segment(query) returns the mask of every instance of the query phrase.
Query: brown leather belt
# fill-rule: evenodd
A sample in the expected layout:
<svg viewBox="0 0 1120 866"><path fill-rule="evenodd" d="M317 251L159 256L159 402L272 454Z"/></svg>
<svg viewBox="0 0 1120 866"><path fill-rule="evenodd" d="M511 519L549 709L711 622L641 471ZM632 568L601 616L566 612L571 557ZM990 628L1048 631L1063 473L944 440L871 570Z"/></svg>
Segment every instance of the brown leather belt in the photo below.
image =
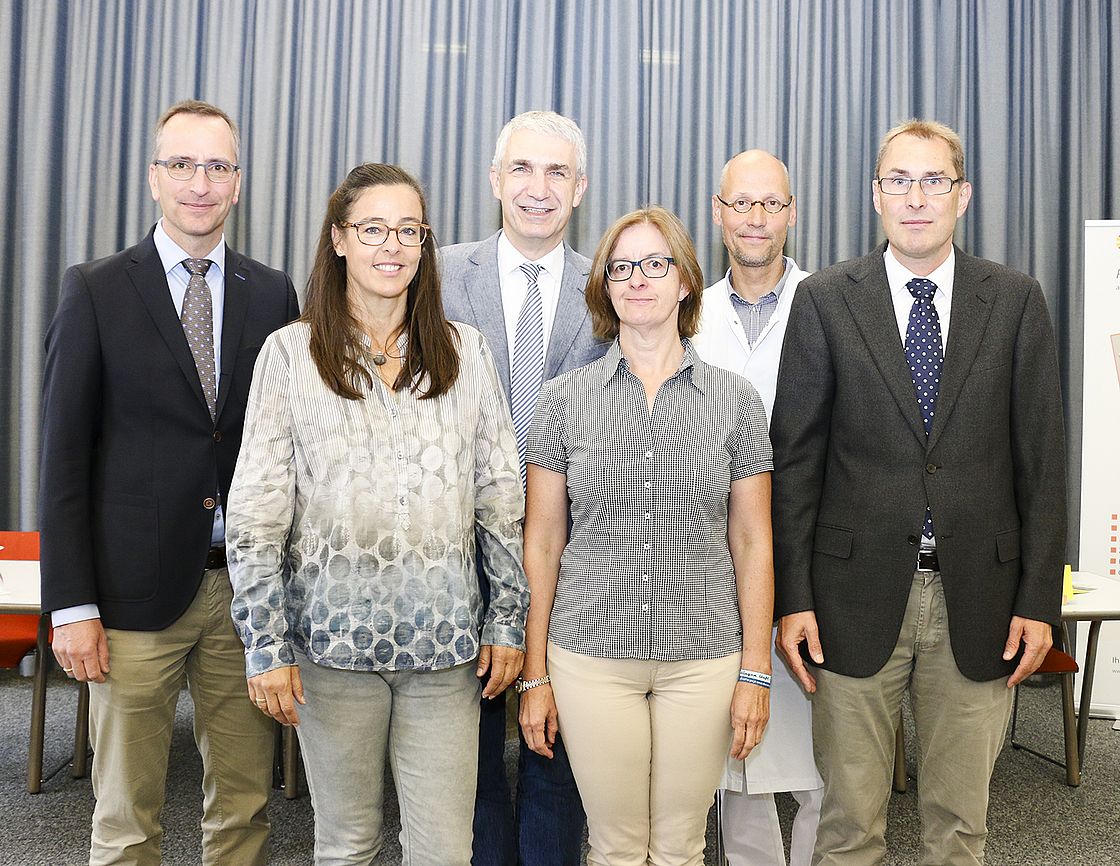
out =
<svg viewBox="0 0 1120 866"><path fill-rule="evenodd" d="M940 571L938 557L936 550L921 550L918 555L917 571Z"/></svg>
<svg viewBox="0 0 1120 866"><path fill-rule="evenodd" d="M204 568L208 570L213 569L223 568L227 566L226 551L225 546L214 546L209 549Z"/></svg>

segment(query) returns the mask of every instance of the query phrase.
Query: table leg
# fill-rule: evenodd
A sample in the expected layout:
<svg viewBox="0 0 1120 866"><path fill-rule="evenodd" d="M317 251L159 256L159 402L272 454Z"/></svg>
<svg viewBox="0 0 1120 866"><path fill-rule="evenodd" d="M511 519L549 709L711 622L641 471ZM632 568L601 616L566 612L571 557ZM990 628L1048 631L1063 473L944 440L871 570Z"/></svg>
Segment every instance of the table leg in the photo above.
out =
<svg viewBox="0 0 1120 866"><path fill-rule="evenodd" d="M1102 624L1100 620L1090 621L1086 647L1086 656L1084 666L1077 727L1078 737L1078 754L1081 767L1083 768L1084 762L1088 723L1091 704L1091 698L1095 669L1095 662L1100 630Z"/></svg>
<svg viewBox="0 0 1120 866"><path fill-rule="evenodd" d="M41 615L38 628L35 670L33 680L33 691L27 776L27 790L31 795L41 792L45 725L46 693L46 683L49 666L49 615Z"/></svg>

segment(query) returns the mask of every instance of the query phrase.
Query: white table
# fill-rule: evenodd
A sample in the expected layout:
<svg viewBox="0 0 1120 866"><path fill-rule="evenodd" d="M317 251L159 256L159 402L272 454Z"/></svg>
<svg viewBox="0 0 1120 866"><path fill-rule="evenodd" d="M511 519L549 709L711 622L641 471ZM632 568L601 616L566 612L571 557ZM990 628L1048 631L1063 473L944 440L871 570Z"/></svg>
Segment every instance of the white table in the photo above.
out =
<svg viewBox="0 0 1120 866"><path fill-rule="evenodd" d="M35 668L33 678L33 692L27 778L27 791L35 795L41 791L45 726L47 673L50 649L49 640L50 623L48 615L40 615L37 637ZM40 614L40 573L38 561L0 559L0 613ZM79 778L86 774L88 734L88 687L81 683L75 732L75 741L72 776Z"/></svg>
<svg viewBox="0 0 1120 866"><path fill-rule="evenodd" d="M1079 704L1077 727L1078 756L1083 767L1088 723L1101 622L1120 619L1120 582L1087 572L1072 573L1072 581L1075 588L1089 587L1089 591L1075 594L1072 600L1062 605L1061 616L1063 622L1086 622L1090 624L1087 638L1085 662L1082 671L1082 686ZM1072 646L1068 651L1073 652Z"/></svg>

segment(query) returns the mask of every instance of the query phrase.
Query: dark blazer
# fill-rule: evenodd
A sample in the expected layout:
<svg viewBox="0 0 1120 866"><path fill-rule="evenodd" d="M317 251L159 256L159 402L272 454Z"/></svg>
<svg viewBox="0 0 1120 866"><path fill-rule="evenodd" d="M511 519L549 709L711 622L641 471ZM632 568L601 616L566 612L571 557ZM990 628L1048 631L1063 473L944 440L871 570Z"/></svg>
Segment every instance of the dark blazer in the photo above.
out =
<svg viewBox="0 0 1120 866"><path fill-rule="evenodd" d="M510 385L510 348L508 344L498 270L498 233L480 242L451 245L440 250L443 303L448 319L470 324L483 333L494 357L500 380L508 402ZM594 338L592 323L584 297L584 290L590 271L591 261L565 245L565 262L556 311L546 353L544 376L546 380L596 360L604 355L611 342Z"/></svg>
<svg viewBox="0 0 1120 866"><path fill-rule="evenodd" d="M927 441L899 334L883 261L885 244L872 253L805 278L792 307L780 368L771 432L775 456L773 512L775 536L776 616L813 609L820 629L825 668L848 676L870 676L882 667L897 641L911 583L927 503L932 512L954 656L961 673L976 681L1008 676L1016 663L1001 660L1012 615L1058 623L1066 527L1065 450L1057 360L1051 324L1039 284L1030 277L957 250L948 341L933 426Z"/></svg>
<svg viewBox="0 0 1120 866"><path fill-rule="evenodd" d="M105 627L139 630L161 630L183 614L198 591L211 538L216 491L226 498L239 450L248 392L257 353L268 334L298 316L298 301L288 276L227 248L220 376L215 422L211 418L151 232L136 246L103 259L73 266L64 275L58 308L46 336L40 493L42 604L44 612L86 603L97 603Z"/></svg>

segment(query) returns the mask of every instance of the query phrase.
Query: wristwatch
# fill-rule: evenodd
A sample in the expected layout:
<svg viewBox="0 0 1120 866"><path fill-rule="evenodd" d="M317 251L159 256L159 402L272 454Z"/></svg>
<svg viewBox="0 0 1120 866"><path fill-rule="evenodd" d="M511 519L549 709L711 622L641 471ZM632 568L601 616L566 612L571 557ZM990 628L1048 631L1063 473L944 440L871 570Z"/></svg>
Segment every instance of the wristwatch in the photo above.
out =
<svg viewBox="0 0 1120 866"><path fill-rule="evenodd" d="M526 680L519 677L516 681L514 686L517 693L520 694L534 688L551 682L550 676L546 674L542 677Z"/></svg>

